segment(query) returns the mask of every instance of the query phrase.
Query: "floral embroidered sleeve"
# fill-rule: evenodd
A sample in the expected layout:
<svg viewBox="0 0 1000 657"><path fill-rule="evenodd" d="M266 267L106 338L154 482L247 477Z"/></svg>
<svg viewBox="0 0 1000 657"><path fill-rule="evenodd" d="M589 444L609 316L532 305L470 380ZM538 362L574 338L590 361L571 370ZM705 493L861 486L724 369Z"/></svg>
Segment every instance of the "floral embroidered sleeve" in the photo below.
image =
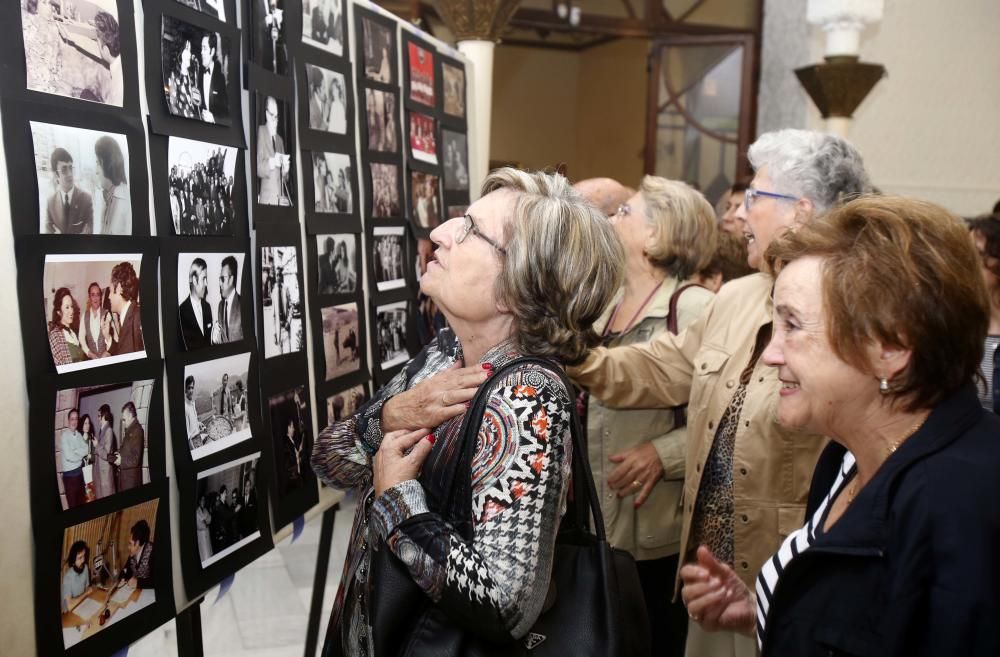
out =
<svg viewBox="0 0 1000 657"><path fill-rule="evenodd" d="M429 513L422 486L412 479L386 490L372 505L372 525L410 572L416 582L452 619L491 639L518 638L526 634L540 614L548 589L556 534L565 505L570 469L571 443L571 398L559 378L549 371L532 367L513 372L501 381L494 381L478 435L472 471L472 512L475 538L468 543L437 514Z"/></svg>

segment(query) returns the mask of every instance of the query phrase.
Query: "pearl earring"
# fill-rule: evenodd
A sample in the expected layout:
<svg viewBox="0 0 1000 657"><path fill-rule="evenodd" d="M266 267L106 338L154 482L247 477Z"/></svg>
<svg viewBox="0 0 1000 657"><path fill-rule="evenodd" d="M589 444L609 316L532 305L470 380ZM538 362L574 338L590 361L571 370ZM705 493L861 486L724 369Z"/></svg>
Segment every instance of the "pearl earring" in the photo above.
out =
<svg viewBox="0 0 1000 657"><path fill-rule="evenodd" d="M880 393L885 394L889 392L889 384L887 379L883 377L880 380L879 389Z"/></svg>

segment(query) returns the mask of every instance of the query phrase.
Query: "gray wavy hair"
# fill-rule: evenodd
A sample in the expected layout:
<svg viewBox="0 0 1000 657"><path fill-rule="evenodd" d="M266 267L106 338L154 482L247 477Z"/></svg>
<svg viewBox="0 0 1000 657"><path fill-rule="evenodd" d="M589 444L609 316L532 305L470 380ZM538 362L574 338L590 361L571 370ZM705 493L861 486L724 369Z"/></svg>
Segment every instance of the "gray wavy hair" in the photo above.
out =
<svg viewBox="0 0 1000 657"><path fill-rule="evenodd" d="M871 185L861 155L854 146L840 137L808 130L785 129L763 134L749 147L748 158L755 171L767 166L767 174L777 191L807 198L813 203L817 214L822 214L837 205L871 192Z"/></svg>
<svg viewBox="0 0 1000 657"><path fill-rule="evenodd" d="M550 357L570 365L581 363L588 350L598 345L601 337L591 328L612 299L623 278L624 251L608 219L578 193L562 175L523 171L505 166L488 174L482 186L483 196L501 189L513 193L509 220L504 224L503 241L506 254L501 260L501 269L496 282L496 298L514 316L516 341L524 354Z"/></svg>

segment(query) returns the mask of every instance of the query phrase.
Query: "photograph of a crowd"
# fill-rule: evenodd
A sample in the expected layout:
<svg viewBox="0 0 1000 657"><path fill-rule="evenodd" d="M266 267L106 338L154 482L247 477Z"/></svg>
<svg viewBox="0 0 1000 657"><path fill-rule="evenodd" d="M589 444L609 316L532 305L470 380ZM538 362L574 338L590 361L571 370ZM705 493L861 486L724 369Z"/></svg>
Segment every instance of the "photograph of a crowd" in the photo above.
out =
<svg viewBox="0 0 1000 657"><path fill-rule="evenodd" d="M184 366L184 408L186 431L192 459L196 460L236 444L252 437L248 411L248 376L250 353L246 353Z"/></svg>
<svg viewBox="0 0 1000 657"><path fill-rule="evenodd" d="M116 0L20 0L28 89L36 91L122 107L124 90L120 30Z"/></svg>
<svg viewBox="0 0 1000 657"><path fill-rule="evenodd" d="M409 357L407 347L406 329L407 319L407 301L393 303L377 306L375 322L376 348L381 369L385 370L406 362Z"/></svg>
<svg viewBox="0 0 1000 657"><path fill-rule="evenodd" d="M175 232L179 235L229 235L233 233L235 214L234 185L237 154L237 148L223 146L171 136L168 143L169 197L171 215Z"/></svg>
<svg viewBox="0 0 1000 657"><path fill-rule="evenodd" d="M40 212L39 229L41 234L132 235L132 211L128 177L129 160L127 140L124 135L31 121L31 128Z"/></svg>
<svg viewBox="0 0 1000 657"><path fill-rule="evenodd" d="M264 357L267 358L300 351L305 347L305 337L303 319L304 314L302 298L298 275L298 248L290 246L261 247L262 288Z"/></svg>
<svg viewBox="0 0 1000 657"><path fill-rule="evenodd" d="M260 536L257 491L258 485L257 474L260 452L250 455L202 472L197 475L195 521L198 551L201 564L204 568L247 545Z"/></svg>
<svg viewBox="0 0 1000 657"><path fill-rule="evenodd" d="M148 443L148 415L154 381L150 379L117 384L88 386L61 390L56 393L55 425L56 429L55 452L56 473L62 509L68 509L134 488L150 481L147 455Z"/></svg>
<svg viewBox="0 0 1000 657"><path fill-rule="evenodd" d="M373 266L378 292L405 287L404 269L405 235L405 227L373 227Z"/></svg>
<svg viewBox="0 0 1000 657"><path fill-rule="evenodd" d="M164 15L162 19L161 53L164 97L171 115L217 124L229 125L231 121L229 107L229 87L236 82L229 79L231 48L231 40L215 32L200 28L175 18Z"/></svg>
<svg viewBox="0 0 1000 657"><path fill-rule="evenodd" d="M245 253L182 253L178 255L177 274L178 318L183 346L187 351L243 340L244 335L242 318L244 310L240 293L241 276Z"/></svg>
<svg viewBox="0 0 1000 657"><path fill-rule="evenodd" d="M141 319L139 272L141 267L142 254L51 254L46 256L43 278L43 300L49 345L57 372L64 373L146 357Z"/></svg>
<svg viewBox="0 0 1000 657"><path fill-rule="evenodd" d="M119 622L123 621L137 611L156 602L154 562L156 537L156 519L159 500L153 499L64 529L59 570L62 638L64 647L68 649Z"/></svg>
<svg viewBox="0 0 1000 657"><path fill-rule="evenodd" d="M432 117L413 111L409 116L409 141L413 158L431 164L438 164L435 129L435 121Z"/></svg>

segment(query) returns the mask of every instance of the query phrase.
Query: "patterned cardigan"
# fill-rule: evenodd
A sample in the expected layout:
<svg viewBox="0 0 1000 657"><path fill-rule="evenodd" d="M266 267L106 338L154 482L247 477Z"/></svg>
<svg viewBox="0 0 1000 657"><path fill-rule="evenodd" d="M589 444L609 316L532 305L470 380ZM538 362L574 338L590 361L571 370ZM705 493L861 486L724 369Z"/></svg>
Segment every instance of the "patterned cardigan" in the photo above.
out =
<svg viewBox="0 0 1000 657"><path fill-rule="evenodd" d="M434 604L454 618L462 618L486 636L524 637L539 616L548 590L556 534L565 506L571 466L571 396L555 373L529 364L511 371L500 380L488 380L489 398L477 438L471 474L473 539L466 542L436 511L419 480L404 481L374 497L371 463L381 441L380 415L384 401L462 360L461 347L451 330L445 330L354 415L328 427L318 436L311 461L316 474L332 487L360 489L361 496L324 654L341 654L329 642L338 641L345 656L370 655L373 649L364 585L370 568L369 544L381 539L406 566L416 582ZM464 413L436 428L434 449L426 464L452 452L460 439ZM496 370L520 355L508 341L491 349L480 362L491 362Z"/></svg>

